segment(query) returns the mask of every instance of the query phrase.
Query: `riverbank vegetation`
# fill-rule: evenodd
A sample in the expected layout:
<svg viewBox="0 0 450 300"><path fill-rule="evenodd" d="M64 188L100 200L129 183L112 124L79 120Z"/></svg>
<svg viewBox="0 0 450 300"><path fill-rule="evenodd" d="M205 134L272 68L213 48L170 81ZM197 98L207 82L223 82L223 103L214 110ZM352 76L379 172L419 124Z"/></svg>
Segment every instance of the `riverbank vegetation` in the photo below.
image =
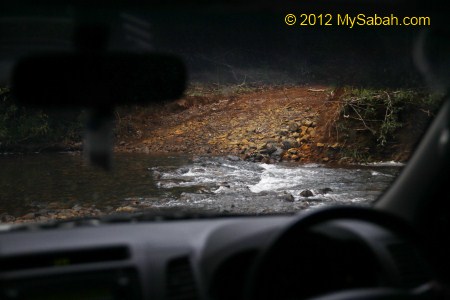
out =
<svg viewBox="0 0 450 300"><path fill-rule="evenodd" d="M412 149L418 141L432 118L436 113L441 103L439 95L433 95L421 90L402 89L398 90L385 90L354 88L346 88L341 91L335 109L335 113L329 123L329 135L334 137L338 143L346 146L342 147L342 158L348 158L354 161L370 161L390 154L400 160L405 160Z"/></svg>
<svg viewBox="0 0 450 300"><path fill-rule="evenodd" d="M24 107L16 104L12 98L8 88L0 88L0 152L21 152L50 151L73 150L81 141L83 126L85 115L82 111L66 111L46 110L38 108Z"/></svg>

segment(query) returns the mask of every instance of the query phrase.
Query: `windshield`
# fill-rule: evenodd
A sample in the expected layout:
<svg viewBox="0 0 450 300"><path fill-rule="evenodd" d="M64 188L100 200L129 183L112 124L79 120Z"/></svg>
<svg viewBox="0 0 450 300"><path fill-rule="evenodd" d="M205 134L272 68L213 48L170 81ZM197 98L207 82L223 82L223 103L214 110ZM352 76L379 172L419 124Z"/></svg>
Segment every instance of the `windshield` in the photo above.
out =
<svg viewBox="0 0 450 300"><path fill-rule="evenodd" d="M431 16L425 11L391 10L389 14L377 15L368 10L365 14L353 14L353 10L301 12L285 8L228 6L224 4L215 6L136 8L82 14L75 9L65 9L53 14L15 10L2 16L0 24L2 82L0 94L0 219L2 223L46 222L76 218L144 212L155 214L189 213L223 215L291 214L327 205L372 205L392 183L407 163L426 128L437 112L442 98L438 89L432 89L414 62L413 49L420 31L432 28ZM60 109L22 105L13 98L9 74L17 60L31 53L50 51L73 52L76 45L79 24L85 21L107 29L105 47L108 52L143 53L169 53L180 57L187 69L188 81L182 98L145 105L130 103L112 108L113 159L110 172L91 165L85 156L92 108ZM38 94L55 87L49 82L32 93ZM84 46L97 41L95 33Z"/></svg>

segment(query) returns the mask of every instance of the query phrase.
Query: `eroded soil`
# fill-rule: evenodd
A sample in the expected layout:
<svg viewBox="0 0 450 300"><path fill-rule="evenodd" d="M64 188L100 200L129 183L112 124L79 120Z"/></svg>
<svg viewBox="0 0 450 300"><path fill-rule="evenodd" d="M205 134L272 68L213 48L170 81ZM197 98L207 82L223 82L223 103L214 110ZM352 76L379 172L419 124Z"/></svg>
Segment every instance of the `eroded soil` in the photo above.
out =
<svg viewBox="0 0 450 300"><path fill-rule="evenodd" d="M159 152L178 152L202 155L234 155L246 160L272 163L282 160L286 161L338 163L358 162L360 157L351 154L367 136L363 132L358 139L350 141L339 135L333 126L340 115L340 99L344 90L323 86L299 86L287 87L264 87L242 90L209 90L205 89L191 90L185 98L168 104L157 110L137 113L133 110L118 112L117 145L115 151L154 153ZM401 147L394 143L382 151L365 145L364 151L372 154L370 159L406 161L417 136L413 136L406 141L402 140Z"/></svg>

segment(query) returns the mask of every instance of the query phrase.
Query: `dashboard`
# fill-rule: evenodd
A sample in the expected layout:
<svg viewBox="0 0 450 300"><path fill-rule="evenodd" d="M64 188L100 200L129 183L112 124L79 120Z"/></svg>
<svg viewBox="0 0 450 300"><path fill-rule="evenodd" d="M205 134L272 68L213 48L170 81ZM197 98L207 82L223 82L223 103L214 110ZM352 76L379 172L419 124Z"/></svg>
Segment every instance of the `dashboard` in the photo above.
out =
<svg viewBox="0 0 450 300"><path fill-rule="evenodd" d="M427 284L433 279L431 270L422 256L420 246L405 225L389 216L366 209L329 209L306 216L274 216L244 217L132 223L96 223L81 225L69 222L60 224L58 228L47 229L27 227L0 234L0 299L235 299L304 299L333 292L361 289L394 288L400 290L411 290Z"/></svg>

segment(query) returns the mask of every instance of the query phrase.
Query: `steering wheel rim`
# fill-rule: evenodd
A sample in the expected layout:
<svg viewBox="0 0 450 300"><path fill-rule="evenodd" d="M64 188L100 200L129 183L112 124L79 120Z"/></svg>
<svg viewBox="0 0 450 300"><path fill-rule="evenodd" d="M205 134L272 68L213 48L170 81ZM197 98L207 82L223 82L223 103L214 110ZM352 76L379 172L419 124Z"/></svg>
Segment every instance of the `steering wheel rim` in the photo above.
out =
<svg viewBox="0 0 450 300"><path fill-rule="evenodd" d="M320 209L300 215L291 223L268 243L266 247L257 258L249 277L248 287L246 295L246 299L257 300L271 300L276 298L271 296L272 292L268 290L268 282L270 267L274 258L278 251L293 235L293 233L300 234L308 232L313 227L330 221L339 220L359 220L376 224L409 239L413 241L417 241L418 237L411 226L401 219L394 215L370 208L342 206ZM365 289L348 289L311 296L305 299L318 300L371 299L377 300L394 299L410 299L414 298L413 293L397 288L381 288L376 287Z"/></svg>

